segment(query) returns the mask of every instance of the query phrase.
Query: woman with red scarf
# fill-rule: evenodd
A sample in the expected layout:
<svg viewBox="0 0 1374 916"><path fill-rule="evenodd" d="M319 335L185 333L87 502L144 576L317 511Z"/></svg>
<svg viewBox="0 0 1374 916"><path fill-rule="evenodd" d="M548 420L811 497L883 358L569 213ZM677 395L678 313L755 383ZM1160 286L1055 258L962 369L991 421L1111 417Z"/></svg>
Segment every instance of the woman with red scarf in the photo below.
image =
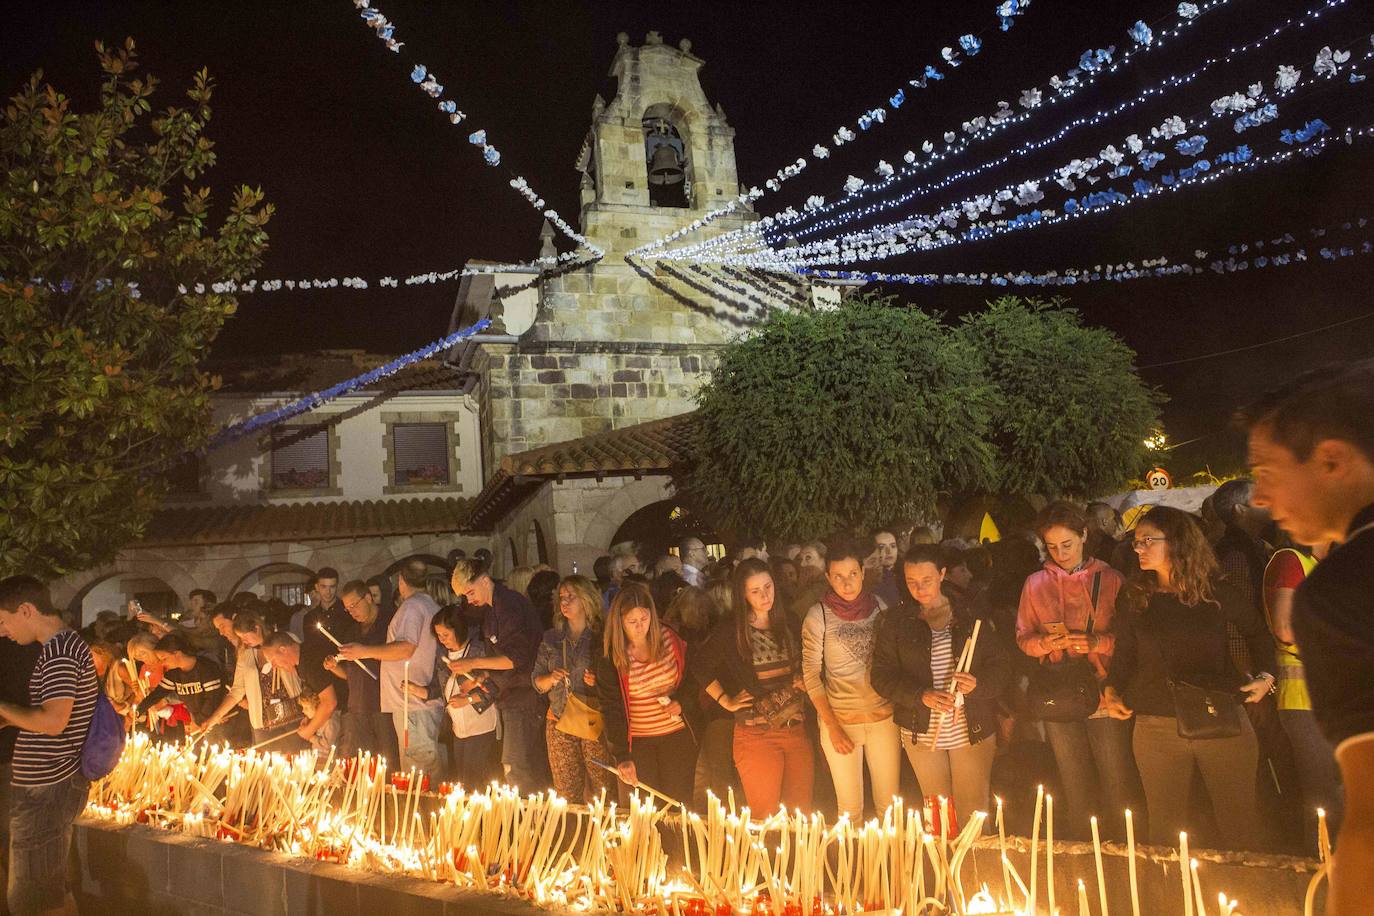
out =
<svg viewBox="0 0 1374 916"><path fill-rule="evenodd" d="M805 614L802 636L802 671L805 688L818 714L822 749L829 764L839 811L856 820L863 818L863 770L866 759L877 812L883 811L899 790L901 743L891 703L873 689L870 674L878 623L886 607L880 598L864 590L863 559L869 551L844 542L827 550L826 575L831 589Z"/></svg>

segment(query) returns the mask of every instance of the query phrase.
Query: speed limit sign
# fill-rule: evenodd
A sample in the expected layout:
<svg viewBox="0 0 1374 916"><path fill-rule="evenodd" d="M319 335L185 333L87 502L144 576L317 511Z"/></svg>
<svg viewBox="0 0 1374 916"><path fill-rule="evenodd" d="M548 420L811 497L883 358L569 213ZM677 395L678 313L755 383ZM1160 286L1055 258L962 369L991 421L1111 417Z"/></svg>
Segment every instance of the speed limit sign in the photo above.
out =
<svg viewBox="0 0 1374 916"><path fill-rule="evenodd" d="M1164 490L1169 489L1172 485L1172 478L1166 470L1160 467L1155 467L1148 472L1146 476L1146 482L1150 490Z"/></svg>

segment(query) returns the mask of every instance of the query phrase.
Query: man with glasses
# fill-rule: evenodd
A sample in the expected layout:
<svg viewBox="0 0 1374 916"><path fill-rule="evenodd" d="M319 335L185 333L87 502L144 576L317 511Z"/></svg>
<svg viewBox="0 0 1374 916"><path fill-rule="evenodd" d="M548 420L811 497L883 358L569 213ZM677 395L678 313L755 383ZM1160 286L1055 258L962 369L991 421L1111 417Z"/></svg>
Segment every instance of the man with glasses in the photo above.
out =
<svg viewBox="0 0 1374 916"><path fill-rule="evenodd" d="M370 676L356 664L330 656L325 659L324 666L334 677L347 682L350 702L343 716L343 732L348 735L356 749L382 756L394 767L398 760L396 738L391 716L380 709L380 681ZM356 625L354 641L363 646L379 646L387 643L387 632L390 619L381 614L366 583L361 580L351 580L340 591L342 607ZM374 660L363 660L362 664L373 674L378 674L378 663Z"/></svg>

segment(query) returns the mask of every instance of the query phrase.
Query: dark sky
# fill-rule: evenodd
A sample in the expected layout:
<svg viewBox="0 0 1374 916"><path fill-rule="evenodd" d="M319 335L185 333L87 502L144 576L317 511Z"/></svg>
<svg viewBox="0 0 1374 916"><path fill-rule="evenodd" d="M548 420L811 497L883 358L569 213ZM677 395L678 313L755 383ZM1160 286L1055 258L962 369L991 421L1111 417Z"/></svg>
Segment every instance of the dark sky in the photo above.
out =
<svg viewBox="0 0 1374 916"><path fill-rule="evenodd" d="M833 199L848 172L868 178L878 157L897 163L903 151L1069 67L1084 48L1128 44L1124 29L1138 18L1153 22L1172 16L1174 1L1036 0L1010 33L995 32L994 1L889 3L378 2L407 44L400 57L387 52L346 0L323 2L39 3L9 6L0 47L0 87L8 97L34 69L86 106L99 83L92 42L137 39L145 70L162 78L161 104L176 103L195 69L205 65L218 82L211 131L220 159L211 179L222 200L234 183L260 184L277 207L263 276L396 276L460 266L467 258L524 259L536 254L540 218L505 185L514 170L525 175L567 219L576 224L577 178L573 163L589 123L593 95L615 91L607 72L621 29L637 44L654 28L671 44L691 38L708 98L722 104L737 134L736 151L743 179L756 185L894 91L964 31L983 35L984 52L932 89L913 92L893 119L758 205L764 213L817 192ZM1373 143L1356 146L1096 217L903 260L878 269L956 271L1038 269L1217 250L1229 243L1374 214ZM1110 327L1138 351L1142 366L1254 343L1374 311L1374 256L1223 277L1094 284L1063 291L1090 321ZM286 292L246 297L215 348L223 356L341 346L402 353L444 333L456 285L388 289ZM1329 360L1374 355L1373 320L1233 356L1144 371L1172 399L1164 418L1174 442L1206 437L1169 458L1179 470L1235 456L1234 441L1222 432L1231 409L1284 376ZM956 189L968 191L1043 171L1174 113L1187 115L1259 76L1271 83L1277 63L1310 65L1315 47L1368 41L1374 14L1365 0L1350 0L1316 24L1108 128L1084 130L1047 153ZM1258 35L1318 1L1232 0L1182 39L1079 96L1055 113L977 149L973 164ZM437 71L449 94L504 152L502 167L486 168L466 142L469 124L453 129L407 78L417 60ZM1332 86L1285 109L1280 125L1315 114L1335 124L1374 124L1373 79L1363 87ZM954 314L976 308L992 294L986 289L903 289L904 298Z"/></svg>

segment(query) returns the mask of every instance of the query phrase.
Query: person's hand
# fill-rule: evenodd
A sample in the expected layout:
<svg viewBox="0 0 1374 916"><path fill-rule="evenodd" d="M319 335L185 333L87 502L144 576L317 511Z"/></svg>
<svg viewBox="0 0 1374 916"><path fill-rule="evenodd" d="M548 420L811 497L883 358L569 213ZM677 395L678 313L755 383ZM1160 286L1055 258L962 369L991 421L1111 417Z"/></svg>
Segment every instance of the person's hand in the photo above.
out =
<svg viewBox="0 0 1374 916"><path fill-rule="evenodd" d="M341 678L346 677L336 656L327 656L322 660L323 667L333 675Z"/></svg>
<svg viewBox="0 0 1374 916"><path fill-rule="evenodd" d="M732 696L730 694L722 692L718 702L721 707L728 711L733 712L743 709L751 705L753 701L752 695L743 688L740 692Z"/></svg>
<svg viewBox="0 0 1374 916"><path fill-rule="evenodd" d="M583 679L584 684L589 687L596 687L596 677L593 671L589 667L589 669L584 670Z"/></svg>
<svg viewBox="0 0 1374 916"><path fill-rule="evenodd" d="M663 706L664 711L671 716L680 718L682 714L682 705L676 701L671 701Z"/></svg>
<svg viewBox="0 0 1374 916"><path fill-rule="evenodd" d="M567 680L569 675L566 669L560 668L556 668L541 676L539 685L541 692L547 692L553 688L558 682Z"/></svg>
<svg viewBox="0 0 1374 916"><path fill-rule="evenodd" d="M832 745L838 754L846 755L854 751L855 746L852 740L840 724L837 722L827 726Z"/></svg>
<svg viewBox="0 0 1374 916"><path fill-rule="evenodd" d="M126 605L126 616L131 619L137 619L142 612L140 603L134 599L130 599Z"/></svg>
<svg viewBox="0 0 1374 916"><path fill-rule="evenodd" d="M922 691L920 699L924 705L933 711L943 714L953 712L956 708L956 702L953 695L946 691L927 689Z"/></svg>
<svg viewBox="0 0 1374 916"><path fill-rule="evenodd" d="M1062 651L1068 648L1070 644L1070 636L1066 634L1061 634L1047 633L1042 635L1042 644L1047 650L1056 651Z"/></svg>
<svg viewBox="0 0 1374 916"><path fill-rule="evenodd" d="M1240 689L1246 696L1244 702L1250 704L1258 703L1268 694L1274 682L1272 675L1265 674L1255 678L1244 685Z"/></svg>
<svg viewBox="0 0 1374 916"><path fill-rule="evenodd" d="M1075 631L1070 633L1067 638L1067 643L1069 650L1077 654L1087 654L1095 649L1097 642L1097 636L1083 632L1079 632Z"/></svg>
<svg viewBox="0 0 1374 916"><path fill-rule="evenodd" d="M166 635L171 632L171 628L161 620L147 613L140 613L136 619L145 624L153 635L160 637Z"/></svg>
<svg viewBox="0 0 1374 916"><path fill-rule="evenodd" d="M1110 717L1121 720L1127 720L1133 716L1133 712L1125 703L1115 688L1109 687L1104 690L1100 705Z"/></svg>
<svg viewBox="0 0 1374 916"><path fill-rule="evenodd" d="M469 675L476 667L477 659L463 658L448 661L448 666L451 672L456 675Z"/></svg>
<svg viewBox="0 0 1374 916"><path fill-rule="evenodd" d="M448 701L448 706L452 708L460 708L471 705L471 697L464 693L459 693L450 697Z"/></svg>
<svg viewBox="0 0 1374 916"><path fill-rule="evenodd" d="M368 647L357 643L347 643L339 647L337 654L338 658L348 661L359 660L368 657L366 653Z"/></svg>
<svg viewBox="0 0 1374 916"><path fill-rule="evenodd" d="M405 688L411 697L422 701L426 699L428 694L427 686L420 685L413 682L407 681L405 684Z"/></svg>
<svg viewBox="0 0 1374 916"><path fill-rule="evenodd" d="M626 761L616 765L617 774L622 781L631 786L638 786L637 771L634 761Z"/></svg>
<svg viewBox="0 0 1374 916"><path fill-rule="evenodd" d="M315 734L314 730L310 728L308 720L303 720L301 724L295 732L299 737L308 742L312 741Z"/></svg>
<svg viewBox="0 0 1374 916"><path fill-rule="evenodd" d="M959 694L968 695L976 689L977 685L977 678L970 673L956 673L952 675L951 684Z"/></svg>

